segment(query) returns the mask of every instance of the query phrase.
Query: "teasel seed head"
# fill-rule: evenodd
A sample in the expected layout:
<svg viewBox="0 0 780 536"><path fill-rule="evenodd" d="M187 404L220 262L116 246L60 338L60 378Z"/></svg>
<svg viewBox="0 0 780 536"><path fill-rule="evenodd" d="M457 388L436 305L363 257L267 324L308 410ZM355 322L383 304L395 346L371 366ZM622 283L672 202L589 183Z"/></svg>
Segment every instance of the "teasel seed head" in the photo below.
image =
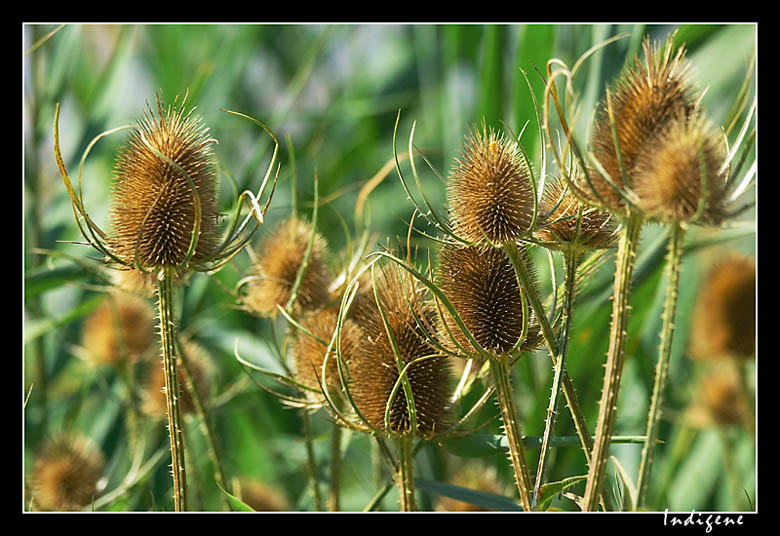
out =
<svg viewBox="0 0 780 536"><path fill-rule="evenodd" d="M487 351L498 356L513 349L523 333L523 301L513 264L502 250L494 248L485 249L452 245L444 245L440 252L436 269L436 281L476 341ZM442 315L444 322L439 327L439 340L451 351L459 354L459 346L470 352L476 352L466 336L449 313L444 309ZM526 309L528 315L525 339L517 345L517 350L526 351L534 349L541 344L542 338L539 324L527 302Z"/></svg>
<svg viewBox="0 0 780 536"><path fill-rule="evenodd" d="M132 361L137 361L152 345L156 339L154 313L152 305L144 299L119 292L113 292L84 320L82 342L93 363L117 364L123 356Z"/></svg>
<svg viewBox="0 0 780 536"><path fill-rule="evenodd" d="M163 419L167 414L167 404L165 394L165 373L159 361L150 361L143 383L141 408L145 414L154 419ZM213 372L213 365L207 351L200 345L192 341L185 341L180 345L186 357L188 368L192 375L192 382L195 387L200 398L204 403L211 389ZM180 408L183 413L191 413L196 409L192 393L188 387L188 375L180 356L177 361L178 384L180 388Z"/></svg>
<svg viewBox="0 0 780 536"><path fill-rule="evenodd" d="M255 512L282 512L291 510L287 500L280 490L267 484L254 479L244 478L239 480L238 488L240 500L252 508Z"/></svg>
<svg viewBox="0 0 780 536"><path fill-rule="evenodd" d="M740 380L739 372L733 364L724 362L707 370L697 383L694 398L688 410L687 416L690 422L698 427L719 426L743 426L747 429L752 428L747 420L751 418L751 412L749 406L751 395L746 393Z"/></svg>
<svg viewBox="0 0 780 536"><path fill-rule="evenodd" d="M284 309L290 300L298 272L305 259L308 246L312 236L312 224L294 216L280 224L266 239L256 251L257 260L254 270L257 278L249 283L248 292L244 299L246 305L253 313L272 316L278 314L277 304ZM327 242L321 234L315 232L311 252L303 278L298 288L294 308L301 311L315 310L327 304L330 299L328 288L332 278Z"/></svg>
<svg viewBox="0 0 780 536"><path fill-rule="evenodd" d="M517 144L491 129L489 133L484 123L481 131L471 129L461 155L449 177L447 196L455 234L470 243L481 243L485 238L495 244L501 244L518 239L528 233L534 218L534 198L531 171Z"/></svg>
<svg viewBox="0 0 780 536"><path fill-rule="evenodd" d="M98 447L89 439L83 436L71 433L62 433L47 440L38 455L35 464L31 483L33 493L39 509L47 511L73 511L82 509L91 503L97 494L97 484L102 475L105 465L105 459Z"/></svg>
<svg viewBox="0 0 780 536"><path fill-rule="evenodd" d="M711 224L719 224L725 216L725 176L721 170L726 157L724 142L702 114L675 117L657 136L649 140L645 150L637 155L634 171L634 190L638 198L638 206L650 220L666 222L691 222L696 220Z"/></svg>
<svg viewBox="0 0 780 536"><path fill-rule="evenodd" d="M417 431L411 430L406 399L402 388L398 390L390 404L389 423L385 423L385 411L393 388L399 377L395 354L376 301L373 306L367 306L354 318L363 331L350 370L349 390L358 410L375 431L398 435L413 433L424 438L429 438L448 426L449 399L453 389L449 360L440 354L427 340L426 333L433 336L434 307L425 295L423 286L407 272L399 273L396 266L377 267L375 281L377 295L385 314L402 362L406 365L418 359L426 357L410 366L407 372L415 408ZM425 327L424 332L417 321Z"/></svg>
<svg viewBox="0 0 780 536"><path fill-rule="evenodd" d="M468 462L459 465L451 480L452 484L485 493L497 495L507 495L507 489L500 481L495 468L478 463ZM454 512L495 511L489 508L449 497L443 496L439 499L435 511Z"/></svg>
<svg viewBox="0 0 780 536"><path fill-rule="evenodd" d="M298 330L293 334L290 340L290 352L294 359L297 381L307 386L315 389L324 387L337 392L341 387L335 343L329 355L325 379L322 374L322 368L328 346L338 327L339 313L338 309L330 308L307 313L299 320L301 325L313 335L323 340L326 344L322 343L308 334ZM341 325L339 350L342 359L348 366L353 360L362 334L360 329L352 319L344 318Z"/></svg>
<svg viewBox="0 0 780 536"><path fill-rule="evenodd" d="M699 289L692 319L690 353L692 358L704 360L717 360L725 358L749 359L755 357L756 323L756 265L755 258L736 254L731 254L720 261L707 275Z"/></svg>
<svg viewBox="0 0 780 536"><path fill-rule="evenodd" d="M610 213L584 205L568 187L565 179L560 177L547 183L539 207L539 219L534 235L538 239L547 247L564 251L569 250L580 251L608 248L615 244L615 223ZM570 177L575 186L581 189L584 181L581 175L576 172Z"/></svg>
<svg viewBox="0 0 780 536"><path fill-rule="evenodd" d="M209 131L202 123L202 119L190 111L185 113L186 97L180 105L166 106L158 95L156 113L150 105L116 159L111 206L113 234L109 239L113 252L125 263L148 271L164 267L182 268L187 261L196 221L199 216L199 232L196 246L189 261L198 262L211 256L217 248L219 239L215 158L212 146L216 140L208 136Z"/></svg>
<svg viewBox="0 0 780 536"><path fill-rule="evenodd" d="M608 175L609 180L621 190L634 187L634 169L638 156L647 150L648 141L654 139L670 120L692 114L696 108L696 96L688 75L690 65L685 58L685 49L681 47L674 51L670 38L663 48L647 39L643 43L644 61L636 57L608 91L609 104L605 99L598 112L591 144L593 154ZM624 206L624 200L600 174L592 173L594 188L612 209L621 210ZM613 141L613 120L619 146L619 156ZM630 183L625 185L621 169L620 158ZM589 189L584 189L587 194L593 196ZM612 111L612 121L609 112L610 106Z"/></svg>

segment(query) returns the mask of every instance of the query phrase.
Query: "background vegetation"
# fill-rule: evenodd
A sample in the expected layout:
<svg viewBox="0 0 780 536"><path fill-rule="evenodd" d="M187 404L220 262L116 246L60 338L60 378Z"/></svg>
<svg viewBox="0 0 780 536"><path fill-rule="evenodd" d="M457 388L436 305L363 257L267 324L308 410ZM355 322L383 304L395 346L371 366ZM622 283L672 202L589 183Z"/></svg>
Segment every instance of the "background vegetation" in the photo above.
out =
<svg viewBox="0 0 780 536"><path fill-rule="evenodd" d="M593 55L576 81L585 110L590 109L646 35L662 40L676 28L678 42L685 42L710 117L718 125L724 120L745 76L756 47L756 25L655 26L631 25L66 25L34 50L27 51L57 26L32 24L23 26L24 268L23 394L24 478L28 478L43 440L60 429L78 430L98 443L108 462L101 486L106 491L116 490L131 471L135 454L127 437L122 382L116 368L91 368L81 355L83 321L104 296L91 249L67 241L81 239L52 152L54 105L61 102L61 143L68 170L74 171L87 144L98 132L134 121L159 88L168 101L186 92L216 138L219 161L235 178L240 190L258 187L273 148L266 135L250 123L219 111L222 107L251 115L273 128L282 143L279 181L263 234L291 213L292 176L297 177L297 206L304 215L311 210L313 176L319 176L319 229L335 252L341 252L367 227L381 244L405 236L412 208L393 170L363 202L362 189L392 157L393 126L400 108L399 150L404 150L412 122L416 122L415 142L445 176L469 126L485 118L488 125L520 131L529 120L522 143L538 161L538 129L523 69L540 100L543 85L534 69L545 70L547 60L556 57L570 65L591 46L619 33L629 34ZM235 347L245 360L279 371L279 337L285 323L255 318L238 309L232 291L251 265L243 253L217 275L193 277L179 305L182 328L209 352L216 374L210 413L226 478L251 478L277 489L291 510L315 510L307 469L301 415L255 384L279 387L261 375L250 377L235 358ZM657 510L755 510L756 446L753 436L740 429L693 425L687 416L700 370L687 354L692 309L702 276L728 250L755 255L755 212L752 208L725 229L694 228L687 236L675 342L663 421L650 490L651 502ZM640 247L626 362L616 434L644 434L663 304L663 257L666 235L661 227L646 226ZM577 298L568 368L589 421L596 422L608 333L612 266L608 260ZM150 426L142 473L125 492L100 507L105 510L171 510L166 433L162 422ZM422 508L435 509L440 497L434 484L451 482L456 467L474 462L495 471L508 496L513 497L511 466L503 453L479 456L430 444L416 458ZM514 369L514 384L525 434L541 435L551 382L550 358L543 352L525 357ZM372 449L367 436L346 433L341 508L362 511L380 487L373 478ZM85 169L84 203L101 226L107 222L109 188L115 152L123 136L105 138L95 147ZM188 418L187 428L193 508L208 510L225 509L196 417ZM578 444L556 449L550 480L588 473ZM312 420L320 477L327 479L329 422L319 413ZM636 475L641 444L614 445L613 453L630 476ZM426 193L436 205L444 201L444 187L433 172L423 172ZM491 421L482 432L500 434L495 406L487 405L477 422ZM551 290L550 265L542 254L536 263L543 292ZM225 180L221 197L225 211L234 203L233 187ZM563 408L556 435L575 434ZM397 510L397 492L391 489L378 508ZM552 504L567 511L577 507L561 496ZM611 472L608 487L621 494L619 478ZM416 234L412 239L422 247L434 246Z"/></svg>

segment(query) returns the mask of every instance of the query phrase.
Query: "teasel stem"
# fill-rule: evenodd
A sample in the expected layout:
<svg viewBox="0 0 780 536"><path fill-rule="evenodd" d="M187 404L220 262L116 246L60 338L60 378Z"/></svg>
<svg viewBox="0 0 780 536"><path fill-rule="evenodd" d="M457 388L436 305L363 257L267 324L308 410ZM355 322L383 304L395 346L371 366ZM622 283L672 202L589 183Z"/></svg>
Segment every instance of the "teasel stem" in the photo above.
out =
<svg viewBox="0 0 780 536"><path fill-rule="evenodd" d="M177 350L181 358L182 365L186 374L186 387L190 393L194 408L199 418L201 431L206 440L207 450L209 458L212 464L215 480L222 489L230 493L231 491L225 478L223 466L220 462L221 458L215 438L215 435L204 404L193 378L193 374L189 366L186 354L182 351L181 344L177 344ZM232 504L225 495L224 499L229 509L233 510Z"/></svg>
<svg viewBox="0 0 780 536"><path fill-rule="evenodd" d="M174 268L169 266L163 266L157 279L158 300L162 354L162 362L165 379L165 391L169 430L175 511L186 511L187 499L186 472L184 454L183 431L181 413L179 404L180 392L177 373L176 324L174 314L173 292L174 282Z"/></svg>
<svg viewBox="0 0 780 536"><path fill-rule="evenodd" d="M340 511L341 464L341 447L342 427L335 423L331 426L330 477L330 485L328 499L328 507L329 511L334 512Z"/></svg>
<svg viewBox="0 0 780 536"><path fill-rule="evenodd" d="M532 481L526 457L525 447L521 430L517 418L517 414L511 387L509 357L506 353L498 357L490 357L490 367L496 391L496 395L509 448L509 452L515 475L516 484L520 495L521 505L526 512L531 511L532 507L531 493L533 489Z"/></svg>
<svg viewBox="0 0 780 536"><path fill-rule="evenodd" d="M558 361L559 347L536 289L533 284L528 269L520 255L516 244L510 242L503 245L503 249L510 259L515 269L520 287L526 292L533 310L540 324L544 338L548 346L554 367ZM582 411L572 383L564 367L561 372L561 379L563 392L574 422L576 432L580 439L587 464L591 464L591 453L593 445L593 439L588 430L587 422ZM603 500L606 509L610 509L610 502L605 494Z"/></svg>
<svg viewBox="0 0 780 536"><path fill-rule="evenodd" d="M559 334L558 350L559 354L555 366L547 417L543 434L539 460L534 488L533 501L534 509L540 494L540 489L546 479L548 468L550 442L557 417L558 406L565 360L567 354L576 279L580 253L576 248L566 249L564 256L564 292L563 305L561 313L561 328Z"/></svg>
<svg viewBox="0 0 780 536"><path fill-rule="evenodd" d="M616 269L614 286L612 320L610 330L610 340L598 419L584 498L584 511L595 511L597 501L602 491L608 458L610 442L617 412L617 403L625 356L625 348L629 310L630 287L635 263L639 236L643 221L641 215L633 211L625 217L620 235L616 257Z"/></svg>
<svg viewBox="0 0 780 536"><path fill-rule="evenodd" d="M655 380L648 416L645 440L641 455L637 484L637 507L644 506L654 457L663 402L669 367L678 295L678 291L682 254L682 244L685 234L685 229L680 222L676 222L671 225L667 257L667 266L668 274L658 361L656 365Z"/></svg>
<svg viewBox="0 0 780 536"><path fill-rule="evenodd" d="M399 454L399 458L397 478L397 483L400 492L401 512L407 512L416 511L414 483L414 470L413 466L414 462L413 441L414 437L412 433L408 433L397 438Z"/></svg>

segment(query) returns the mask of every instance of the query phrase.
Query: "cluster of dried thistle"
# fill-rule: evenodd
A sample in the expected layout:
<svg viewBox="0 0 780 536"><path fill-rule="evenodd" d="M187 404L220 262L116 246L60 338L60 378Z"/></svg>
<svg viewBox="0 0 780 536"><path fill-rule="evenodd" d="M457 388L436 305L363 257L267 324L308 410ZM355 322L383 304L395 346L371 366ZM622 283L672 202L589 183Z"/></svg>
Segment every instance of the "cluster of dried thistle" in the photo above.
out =
<svg viewBox="0 0 780 536"><path fill-rule="evenodd" d="M236 294L247 312L264 317L282 315L288 320L292 376L286 379L306 396L285 398L285 402L307 409L326 407L336 424L383 438L429 438L467 431L466 420L476 412L457 413L461 396L482 370L494 369L483 404L500 382L501 366L508 368L524 354L548 345L554 365L563 357L568 340L558 340L563 319L550 323L538 297L530 248L546 247L578 262L585 253L614 247L628 219L674 225L719 224L728 217L732 184L722 134L709 123L689 78L683 49L647 43L642 61L638 56L609 91L595 119L589 160L578 154L538 193L532 168L518 141L484 126L471 130L448 179L448 218L436 219L441 247L426 271L410 257L385 250L370 254L338 275L325 240L312 223L294 214L252 249L253 269ZM172 266L181 280L190 269L209 270L231 258L248 242L235 233L222 240L217 213L213 140L196 117L158 103L157 115L151 109L139 122L117 161L110 235L95 228L89 240L126 274L140 275L141 288L154 289L154 276ZM84 325L84 346L95 361L117 363L125 359L145 363L144 410L153 415L164 416L166 388L154 346L152 306L117 289ZM755 274L754 261L741 259L725 265L701 287L701 314L694 315L692 356L754 356L753 318ZM79 509L94 501L103 458L82 439L59 438L42 452L34 474L36 505L42 509ZM732 373L722 383L705 382L703 403L717 423L749 422L740 388ZM210 392L208 357L192 343L184 343L180 351L193 378L180 382L183 411L192 411L191 386L206 400ZM523 508L537 504L520 439L512 456ZM519 431L511 406L502 413L505 429ZM90 230L94 225L70 189L75 204ZM392 464L399 474L404 466L401 448ZM399 487L413 483L399 476Z"/></svg>

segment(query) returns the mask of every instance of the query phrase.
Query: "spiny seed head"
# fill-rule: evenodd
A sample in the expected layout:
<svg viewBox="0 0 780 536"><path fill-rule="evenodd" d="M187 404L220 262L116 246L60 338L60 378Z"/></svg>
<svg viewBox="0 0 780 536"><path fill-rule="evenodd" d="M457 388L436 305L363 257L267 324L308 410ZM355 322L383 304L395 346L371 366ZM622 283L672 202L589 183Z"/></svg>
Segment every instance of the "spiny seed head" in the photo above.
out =
<svg viewBox="0 0 780 536"><path fill-rule="evenodd" d="M494 467L479 463L468 462L458 466L450 482L455 485L481 492L499 495L505 495L507 490L500 480ZM493 509L449 497L442 496L436 507L436 511L455 512L484 511L494 511Z"/></svg>
<svg viewBox="0 0 780 536"><path fill-rule="evenodd" d="M699 289L692 320L690 354L693 358L707 360L728 357L747 359L755 357L756 317L756 267L755 258L732 254L721 260L707 275Z"/></svg>
<svg viewBox="0 0 780 536"><path fill-rule="evenodd" d="M309 387L319 388L324 380L329 389L336 390L341 388L335 343L329 355L325 378L322 377L322 367L327 349L338 327L339 310L330 308L318 310L304 315L300 320L301 325L314 335L327 343L324 345L312 336L299 330L290 339L290 350L295 362L296 377L299 382ZM348 318L343 318L340 334L340 348L341 358L349 365L353 360L356 354L356 349L362 335L361 330L354 321Z"/></svg>
<svg viewBox="0 0 780 536"><path fill-rule="evenodd" d="M277 226L275 230L260 246L256 252L258 261L254 268L258 278L250 283L245 302L251 311L263 315L278 315L277 304L285 308L291 296L298 272L304 260L308 246L312 236L312 224L294 216ZM302 280L298 289L295 307L301 310L313 310L326 305L330 298L328 287L332 277L328 259L328 248L326 240L317 232L314 236L311 254Z"/></svg>
<svg viewBox="0 0 780 536"><path fill-rule="evenodd" d="M469 242L480 243L486 238L493 243L502 244L522 237L529 231L534 215L534 199L530 168L522 157L517 143L492 130L488 131L484 124L481 132L475 129L470 131L462 153L450 175L447 195L455 233Z"/></svg>
<svg viewBox="0 0 780 536"><path fill-rule="evenodd" d="M751 413L748 404L751 396L744 390L739 378L739 373L731 363L724 363L720 366L716 366L711 369L698 381L694 399L688 412L688 416L693 424L704 427L715 425L720 426L745 426Z"/></svg>
<svg viewBox="0 0 780 536"><path fill-rule="evenodd" d="M242 502L248 505L256 512L282 512L290 510L287 500L280 490L267 484L254 479L244 478L239 480L239 496Z"/></svg>
<svg viewBox="0 0 780 536"><path fill-rule="evenodd" d="M407 372L416 412L417 427L416 434L427 439L447 426L448 400L452 392L452 378L447 358L436 353L417 322L423 323L428 334L434 333L431 324L435 314L432 304L426 299L422 285L405 271L401 275L395 266L378 268L376 275L376 291L404 366L422 357L433 356L410 366ZM357 408L375 430L386 431L385 412L393 388L399 377L395 354L375 300L373 307L365 306L355 318L363 332L350 369L350 392ZM411 432L406 400L403 389L399 389L392 401L387 426L390 434L401 435Z"/></svg>
<svg viewBox="0 0 780 536"><path fill-rule="evenodd" d="M150 303L145 300L119 292L115 292L107 297L96 310L84 320L82 342L94 363L103 363L116 364L123 356L131 360L136 360L150 348L156 337L155 333L154 310Z"/></svg>
<svg viewBox="0 0 780 536"><path fill-rule="evenodd" d="M629 181L633 181L635 164L638 156L647 149L648 141L657 136L671 119L689 116L697 107L691 83L687 79L690 64L684 59L685 51L681 46L674 54L670 39L663 48L647 39L643 42L644 62L636 56L609 91L609 98L623 166ZM613 130L606 99L599 108L592 140L592 150L595 157L603 167L609 178L620 189L626 189L613 137ZM623 199L602 176L594 173L593 182L595 188L611 208L620 209L623 205Z"/></svg>
<svg viewBox="0 0 780 536"><path fill-rule="evenodd" d="M514 267L502 250L494 248L461 247L447 244L440 251L436 273L437 283L477 342L486 350L497 356L512 349L522 334L524 321L522 299ZM474 352L469 341L450 314L444 311L442 315L445 323L439 327L439 340L454 352L458 352L458 345L469 351ZM528 304L528 323L525 340L517 347L522 350L535 349L541 342L540 328Z"/></svg>
<svg viewBox="0 0 780 536"><path fill-rule="evenodd" d="M148 362L148 368L143 382L142 399L142 409L145 414L154 419L163 419L167 414L167 404L165 392L165 372L159 361ZM192 341L184 341L181 346L187 361L187 366L192 375L192 382L195 387L200 398L204 403L211 389L213 372L213 366L206 350L198 344ZM183 413L190 413L194 411L195 405L192 393L188 386L188 375L180 356L177 360L177 374L180 393L180 408Z"/></svg>
<svg viewBox="0 0 780 536"><path fill-rule="evenodd" d="M638 205L648 218L665 222L690 222L698 216L701 221L711 224L718 224L724 219L725 178L721 169L726 157L724 145L718 134L700 113L688 117L681 116L674 119L656 136L649 141L645 151L637 155L634 171L634 190L638 197ZM701 205L704 209L699 215Z"/></svg>
<svg viewBox="0 0 780 536"><path fill-rule="evenodd" d="M191 260L195 262L205 259L215 252L219 239L215 158L212 146L215 140L209 137L200 117L185 111L185 101L180 106L166 107L158 95L156 115L150 105L125 145L120 151L116 160L111 207L111 219L114 232L109 241L118 257L130 265L140 264L146 270L164 267L178 267L186 261L198 212L194 192L198 195L200 205L198 242ZM174 162L176 166L157 155L155 150Z"/></svg>
<svg viewBox="0 0 780 536"><path fill-rule="evenodd" d="M33 493L39 509L49 511L70 511L79 510L90 504L96 495L98 481L102 475L105 465L104 456L93 442L87 438L76 434L60 434L47 440L37 457L31 482Z"/></svg>
<svg viewBox="0 0 780 536"><path fill-rule="evenodd" d="M547 247L564 250L572 249L581 250L607 248L615 243L615 224L610 214L582 204L567 186L566 180L562 178L547 183L540 204L540 217L535 234L536 238L542 240ZM573 174L572 183L581 191L584 180L579 174ZM578 219L579 207L583 208Z"/></svg>

